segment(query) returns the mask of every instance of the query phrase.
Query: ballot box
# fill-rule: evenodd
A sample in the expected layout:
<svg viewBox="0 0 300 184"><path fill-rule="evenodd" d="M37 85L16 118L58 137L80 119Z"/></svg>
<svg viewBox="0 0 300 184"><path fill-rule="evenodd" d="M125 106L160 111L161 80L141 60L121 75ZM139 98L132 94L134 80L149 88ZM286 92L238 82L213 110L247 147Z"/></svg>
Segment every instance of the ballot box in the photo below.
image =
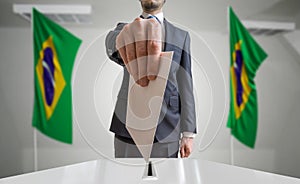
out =
<svg viewBox="0 0 300 184"><path fill-rule="evenodd" d="M145 169L147 165L145 165L143 160L135 159L123 159L115 160L99 159L101 160L90 161L72 165L56 168L0 179L0 184L120 184L124 183L129 184L181 184L260 184L300 184L300 179L265 172L244 168L208 161L196 159L162 159L152 160L152 167L155 177L145 177Z"/></svg>

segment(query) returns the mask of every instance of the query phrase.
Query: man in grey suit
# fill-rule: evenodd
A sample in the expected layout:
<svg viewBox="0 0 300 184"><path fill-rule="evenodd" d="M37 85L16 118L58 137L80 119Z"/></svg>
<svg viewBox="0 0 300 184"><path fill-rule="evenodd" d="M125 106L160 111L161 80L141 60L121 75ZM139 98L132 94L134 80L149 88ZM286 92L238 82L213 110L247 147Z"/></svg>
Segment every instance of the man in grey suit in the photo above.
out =
<svg viewBox="0 0 300 184"><path fill-rule="evenodd" d="M135 82L142 87L146 87L151 81L156 79L159 66L159 57L162 51L172 51L174 52L168 79L164 95L162 107L154 139L151 157L177 158L179 149L181 157L188 157L192 151L193 139L196 133L196 125L195 108L191 69L190 40L190 36L187 32L176 27L170 23L164 18L162 10L165 0L140 0L143 11L142 15L131 23L119 23L113 31L110 31L106 38L106 47L109 58L124 68L124 74L115 109L112 119L110 130L115 133L114 145L116 158L133 157L142 157L126 128L126 120L128 87L130 75L134 78ZM146 56L151 56L151 59L146 62L138 62Z"/></svg>

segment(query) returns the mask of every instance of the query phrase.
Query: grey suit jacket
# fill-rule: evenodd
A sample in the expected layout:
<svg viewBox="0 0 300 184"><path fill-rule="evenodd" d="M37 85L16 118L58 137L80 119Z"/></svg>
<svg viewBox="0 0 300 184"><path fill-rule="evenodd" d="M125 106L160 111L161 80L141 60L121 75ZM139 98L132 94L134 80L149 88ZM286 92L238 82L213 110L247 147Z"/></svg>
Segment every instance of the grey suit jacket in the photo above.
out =
<svg viewBox="0 0 300 184"><path fill-rule="evenodd" d="M180 139L180 132L191 132L196 133L196 126L195 107L193 91L193 87L191 69L190 42L190 36L187 32L176 27L164 19L165 33L164 51L174 51L173 58L164 96L164 103L163 103L155 136L156 140L163 143L177 141ZM112 119L110 130L117 135L129 138L131 138L125 126L126 121L129 74L115 46L116 37L122 29L125 23L119 23L115 29L115 30L109 32L106 38L106 48L108 57L113 61L124 67L124 74L122 84L119 92L117 101Z"/></svg>

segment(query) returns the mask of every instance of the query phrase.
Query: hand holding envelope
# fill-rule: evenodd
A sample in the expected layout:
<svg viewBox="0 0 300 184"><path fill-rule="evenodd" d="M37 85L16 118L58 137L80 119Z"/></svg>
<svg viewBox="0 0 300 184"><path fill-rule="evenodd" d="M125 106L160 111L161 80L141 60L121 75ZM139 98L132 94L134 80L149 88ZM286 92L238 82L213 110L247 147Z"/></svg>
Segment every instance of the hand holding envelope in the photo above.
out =
<svg viewBox="0 0 300 184"><path fill-rule="evenodd" d="M128 71L133 78L135 82L139 85L143 87L148 86L149 81L156 79L158 72L161 53L162 47L162 40L161 24L154 19L148 19L136 18L133 22L126 25L124 27L117 37L116 40L116 48L118 49L120 56L121 56Z"/></svg>

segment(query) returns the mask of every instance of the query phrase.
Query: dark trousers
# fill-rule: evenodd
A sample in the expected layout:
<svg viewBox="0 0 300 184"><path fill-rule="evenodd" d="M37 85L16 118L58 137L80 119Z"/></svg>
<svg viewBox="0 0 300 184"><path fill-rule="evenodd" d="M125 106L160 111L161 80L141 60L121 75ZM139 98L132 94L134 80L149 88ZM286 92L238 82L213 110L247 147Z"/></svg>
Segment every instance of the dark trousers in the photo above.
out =
<svg viewBox="0 0 300 184"><path fill-rule="evenodd" d="M127 138L115 135L114 141L115 157L116 158L142 158L142 156L140 152L132 139ZM150 157L153 158L178 158L179 142L179 141L167 143L160 143L155 140L153 144L151 155Z"/></svg>

